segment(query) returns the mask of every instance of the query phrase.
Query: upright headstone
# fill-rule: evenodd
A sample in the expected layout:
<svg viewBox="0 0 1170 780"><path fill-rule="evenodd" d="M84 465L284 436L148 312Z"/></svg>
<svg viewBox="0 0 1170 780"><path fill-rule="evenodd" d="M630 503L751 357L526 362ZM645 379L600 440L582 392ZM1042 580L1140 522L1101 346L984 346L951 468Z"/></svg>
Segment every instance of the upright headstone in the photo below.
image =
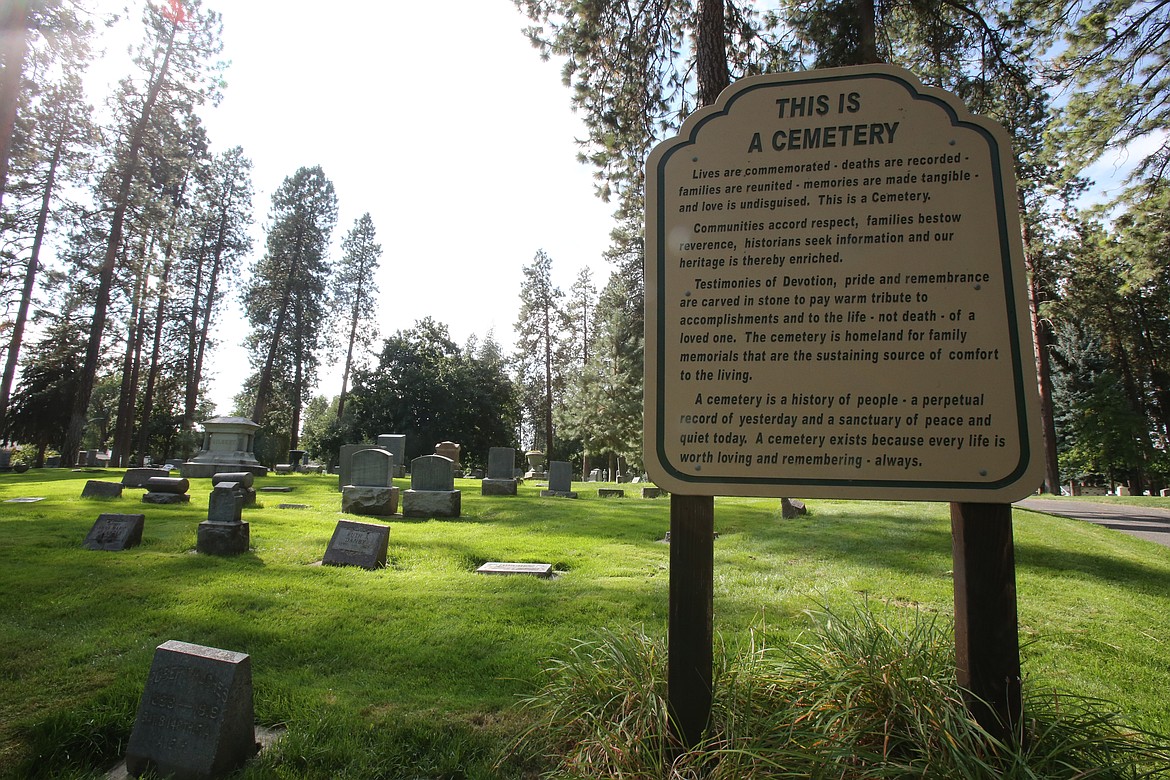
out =
<svg viewBox="0 0 1170 780"><path fill-rule="evenodd" d="M549 474L548 489L541 491L541 496L552 496L570 498L578 498L577 493L571 490L572 474L572 466L569 462L559 461L552 461L549 465Z"/></svg>
<svg viewBox="0 0 1170 780"><path fill-rule="evenodd" d="M405 477L406 458L406 435L402 434L382 434L377 437L377 442L378 446L391 452L394 458L395 478L401 478Z"/></svg>
<svg viewBox="0 0 1170 780"><path fill-rule="evenodd" d="M236 555L247 551L250 543L250 528L248 523L241 521L243 498L236 488L236 483L228 482L219 482L213 486L209 499L208 519L198 525L197 534L197 552L214 555Z"/></svg>
<svg viewBox="0 0 1170 780"><path fill-rule="evenodd" d="M351 444L341 445L339 453L338 476L338 490L340 490L346 485L353 484L350 474L350 467L353 454L358 451L374 447L374 445L367 443L361 443L357 444Z"/></svg>
<svg viewBox="0 0 1170 780"><path fill-rule="evenodd" d="M517 482L514 477L515 463L515 449L507 447L493 447L489 449L487 474L481 484L481 494L485 496L492 495L512 496L517 495Z"/></svg>
<svg viewBox="0 0 1170 780"><path fill-rule="evenodd" d="M90 550L121 551L141 544L144 522L144 514L111 514L99 514L99 516L83 542L83 546Z"/></svg>
<svg viewBox="0 0 1170 780"><path fill-rule="evenodd" d="M394 462L392 454L387 450L375 447L368 447L353 452L350 458L348 471L350 482L342 486L342 512L362 515L391 516L398 512L399 489L393 485Z"/></svg>
<svg viewBox="0 0 1170 780"><path fill-rule="evenodd" d="M353 453L350 462L350 480L348 484L360 486L368 486L385 487L392 486L393 462L393 456L389 451L379 448L366 448Z"/></svg>
<svg viewBox="0 0 1170 780"><path fill-rule="evenodd" d="M449 458L453 463L453 469L458 472L461 468L460 457L461 445L450 441L443 441L435 445L434 454Z"/></svg>
<svg viewBox="0 0 1170 780"><path fill-rule="evenodd" d="M255 506L257 492L254 486L254 475L250 472L220 472L212 476L211 480L213 487L221 483L229 482L234 484L236 492L241 495L244 507Z"/></svg>
<svg viewBox="0 0 1170 780"><path fill-rule="evenodd" d="M453 462L449 459L435 454L414 459L411 464L411 488L407 490L403 496L403 515L407 517L459 517L461 512L461 492L454 489Z"/></svg>
<svg viewBox="0 0 1170 780"><path fill-rule="evenodd" d="M250 657L245 654L171 640L162 644L156 650L127 748L126 769L135 778L152 769L160 775L188 780L203 780L223 776L242 766L259 748L255 738Z"/></svg>
<svg viewBox="0 0 1170 780"><path fill-rule="evenodd" d="M355 566L371 570L385 567L387 558L389 527L382 525L346 520L339 520L336 526L323 559L323 564L337 566Z"/></svg>

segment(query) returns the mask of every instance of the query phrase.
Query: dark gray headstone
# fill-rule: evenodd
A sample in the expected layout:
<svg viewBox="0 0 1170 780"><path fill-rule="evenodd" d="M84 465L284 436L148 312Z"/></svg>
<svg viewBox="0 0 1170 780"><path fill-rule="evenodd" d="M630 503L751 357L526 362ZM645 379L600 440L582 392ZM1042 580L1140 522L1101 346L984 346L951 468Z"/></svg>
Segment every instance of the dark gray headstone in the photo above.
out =
<svg viewBox="0 0 1170 780"><path fill-rule="evenodd" d="M402 434L382 434L377 437L377 443L379 447L388 450L394 457L394 466L395 472L394 476L399 477L405 476L406 454L406 435Z"/></svg>
<svg viewBox="0 0 1170 780"><path fill-rule="evenodd" d="M240 523L243 502L243 498L237 489L237 483L231 482L221 482L214 485L209 497L209 507L207 520L211 522L228 523Z"/></svg>
<svg viewBox="0 0 1170 780"><path fill-rule="evenodd" d="M254 481L254 474L251 472L221 472L211 476L211 481L213 486L223 482L234 482L240 487L245 488L249 488L253 487Z"/></svg>
<svg viewBox="0 0 1170 780"><path fill-rule="evenodd" d="M339 520L323 558L324 565L347 566L356 566L371 570L385 567L388 549L389 526L345 520Z"/></svg>
<svg viewBox="0 0 1170 780"><path fill-rule="evenodd" d="M569 462L559 461L552 461L549 465L549 469L548 490L556 492L570 492L572 489L571 485L572 481L572 467Z"/></svg>
<svg viewBox="0 0 1170 780"><path fill-rule="evenodd" d="M367 448L355 452L351 455L349 473L350 481L345 484L356 486L389 487L393 485L393 466L394 462L392 454L387 450L379 448Z"/></svg>
<svg viewBox="0 0 1170 780"><path fill-rule="evenodd" d="M515 449L506 447L493 447L489 449L488 459L487 478L492 479L512 479L515 467Z"/></svg>
<svg viewBox="0 0 1170 780"><path fill-rule="evenodd" d="M184 494L188 492L190 484L188 479L183 477L156 476L150 478L146 481L145 486L150 492L177 494Z"/></svg>
<svg viewBox="0 0 1170 780"><path fill-rule="evenodd" d="M143 495L142 502L150 504L163 505L187 503L190 501L190 496L185 493L177 493L155 492L151 491Z"/></svg>
<svg viewBox="0 0 1170 780"><path fill-rule="evenodd" d="M100 514L83 542L84 548L92 550L119 551L140 545L144 528L144 514Z"/></svg>
<svg viewBox="0 0 1170 780"><path fill-rule="evenodd" d="M169 469L142 467L144 468L131 468L127 469L122 478L122 485L131 488L141 488L145 487L148 480L153 477L169 477Z"/></svg>
<svg viewBox="0 0 1170 780"><path fill-rule="evenodd" d="M598 488L598 496L601 498L619 498L624 497L625 493L623 489L605 488Z"/></svg>
<svg viewBox="0 0 1170 780"><path fill-rule="evenodd" d="M437 455L427 455L414 459L411 464L411 489L415 491L454 491L453 460Z"/></svg>
<svg viewBox="0 0 1170 780"><path fill-rule="evenodd" d="M351 444L341 445L339 452L338 479L338 490L348 484L353 484L350 475L350 468L352 456L355 452L376 446L368 443L361 444Z"/></svg>
<svg viewBox="0 0 1170 780"><path fill-rule="evenodd" d="M120 498L122 494L123 486L120 482L113 482L98 480L87 480L86 484L82 491L81 498Z"/></svg>
<svg viewBox="0 0 1170 780"><path fill-rule="evenodd" d="M203 780L222 776L242 766L258 749L254 727L252 678L249 655L176 641L168 641L156 649L127 748L126 769L135 778L152 769L161 775L192 780Z"/></svg>

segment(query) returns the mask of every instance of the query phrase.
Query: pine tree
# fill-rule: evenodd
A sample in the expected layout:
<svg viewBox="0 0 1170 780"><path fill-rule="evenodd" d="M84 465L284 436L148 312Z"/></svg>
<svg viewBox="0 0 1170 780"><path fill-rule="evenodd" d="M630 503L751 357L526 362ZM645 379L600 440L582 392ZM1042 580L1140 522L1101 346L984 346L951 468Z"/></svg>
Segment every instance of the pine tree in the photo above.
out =
<svg viewBox="0 0 1170 780"><path fill-rule="evenodd" d="M346 317L339 321L345 332L345 356L341 389L338 399L336 416L339 420L343 417L349 377L354 366L355 351L366 352L377 339L375 302L378 290L374 277L379 265L382 248L376 241L376 231L368 211L359 218L342 242L343 259L335 270L330 283L332 298L337 309L346 312Z"/></svg>
<svg viewBox="0 0 1170 780"><path fill-rule="evenodd" d="M290 448L296 448L299 434L300 412L314 384L323 329L317 326L326 320L330 265L327 254L330 238L337 219L337 200L332 183L319 166L301 168L286 179L273 195L266 253L254 264L251 282L245 294L246 313L252 328L247 341L257 369L251 419L264 426L273 396L280 391L289 414L288 433Z"/></svg>
<svg viewBox="0 0 1170 780"><path fill-rule="evenodd" d="M524 279L520 292L521 307L514 327L517 337L514 361L521 390L523 408L534 429L542 435L533 442L535 448L543 446L546 457L551 461L556 444L554 436L553 409L564 387L564 354L558 328L561 321L561 301L564 293L553 284L551 276L552 258L543 250L538 250L531 264L523 268Z"/></svg>

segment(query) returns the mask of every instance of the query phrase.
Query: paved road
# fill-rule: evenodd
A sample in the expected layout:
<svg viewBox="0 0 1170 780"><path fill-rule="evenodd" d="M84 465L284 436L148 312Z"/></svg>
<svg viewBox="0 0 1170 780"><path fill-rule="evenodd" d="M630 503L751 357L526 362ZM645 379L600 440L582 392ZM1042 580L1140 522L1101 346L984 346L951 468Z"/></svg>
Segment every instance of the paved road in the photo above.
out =
<svg viewBox="0 0 1170 780"><path fill-rule="evenodd" d="M1033 511L1088 521L1170 547L1170 509L1131 506L1075 501L1030 498L1015 503L1014 506Z"/></svg>

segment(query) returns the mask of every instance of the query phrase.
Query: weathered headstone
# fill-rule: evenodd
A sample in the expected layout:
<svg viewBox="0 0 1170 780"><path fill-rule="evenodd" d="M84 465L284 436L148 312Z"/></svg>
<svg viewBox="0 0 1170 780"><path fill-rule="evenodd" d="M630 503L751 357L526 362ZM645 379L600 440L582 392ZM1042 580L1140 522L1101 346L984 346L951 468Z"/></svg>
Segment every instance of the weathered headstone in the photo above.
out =
<svg viewBox="0 0 1170 780"><path fill-rule="evenodd" d="M342 486L342 512L356 514L382 516L391 516L398 512L399 489L393 485L394 464L393 456L387 449L369 447L352 452L348 469L351 482Z"/></svg>
<svg viewBox="0 0 1170 780"><path fill-rule="evenodd" d="M450 441L443 441L435 445L434 454L450 459L452 461L454 470L459 470L461 467L460 459L461 445Z"/></svg>
<svg viewBox="0 0 1170 780"><path fill-rule="evenodd" d="M99 516L83 542L83 546L88 550L121 551L141 544L144 527L144 514L107 514L103 513Z"/></svg>
<svg viewBox="0 0 1170 780"><path fill-rule="evenodd" d="M234 483L236 492L240 494L243 500L243 507L255 506L257 492L254 486L254 475L250 472L220 472L212 476L211 480L213 487L222 482L229 482Z"/></svg>
<svg viewBox="0 0 1170 780"><path fill-rule="evenodd" d="M357 444L351 444L341 445L339 452L338 477L338 490L340 490L346 485L353 484L350 475L350 468L352 456L355 452L374 447L374 445L367 443L361 443Z"/></svg>
<svg viewBox="0 0 1170 780"><path fill-rule="evenodd" d="M393 456L389 451L379 448L368 448L353 452L350 461L350 485L385 487L393 485Z"/></svg>
<svg viewBox="0 0 1170 780"><path fill-rule="evenodd" d="M123 486L120 482L114 482L98 480L87 480L82 492L81 498L98 498L102 499L111 498L120 498L122 494Z"/></svg>
<svg viewBox="0 0 1170 780"><path fill-rule="evenodd" d="M799 500L786 498L782 498L782 517L785 519L793 519L807 514L807 510L805 504Z"/></svg>
<svg viewBox="0 0 1170 780"><path fill-rule="evenodd" d="M236 555L247 551L250 544L250 528L249 523L241 521L243 498L236 488L236 483L228 482L219 482L213 486L209 499L208 519L200 523L197 530L197 552L214 555Z"/></svg>
<svg viewBox="0 0 1170 780"><path fill-rule="evenodd" d="M598 488L598 496L601 498L620 498L624 497L625 493L623 489L607 488Z"/></svg>
<svg viewBox="0 0 1170 780"><path fill-rule="evenodd" d="M553 568L551 564L531 563L488 562L479 567L476 571L482 574L509 575L530 575L550 579L553 575Z"/></svg>
<svg viewBox="0 0 1170 780"><path fill-rule="evenodd" d="M258 751L254 726L252 676L249 655L172 640L162 644L156 650L127 748L126 769L135 778L152 769L160 775L193 780L201 780L222 776L240 767Z"/></svg>
<svg viewBox="0 0 1170 780"><path fill-rule="evenodd" d="M490 495L495 496L499 495L512 496L517 495L517 482L514 477L515 467L515 449L507 447L493 447L489 449L487 474L481 484L481 494L486 496Z"/></svg>
<svg viewBox="0 0 1170 780"><path fill-rule="evenodd" d="M389 526L346 520L339 520L327 548L323 561L324 565L345 566L355 566L367 569L385 568L388 549Z"/></svg>
<svg viewBox="0 0 1170 780"><path fill-rule="evenodd" d="M571 490L572 474L572 467L570 463L562 461L552 461L549 465L549 472L548 489L541 491L541 496L550 496L570 498L578 498L577 493Z"/></svg>
<svg viewBox="0 0 1170 780"><path fill-rule="evenodd" d="M121 483L124 487L133 488L145 488L148 480L153 477L169 477L169 469L159 468L140 467L142 468L129 468L123 475Z"/></svg>
<svg viewBox="0 0 1170 780"><path fill-rule="evenodd" d="M146 482L145 486L148 492L143 496L142 501L146 503L159 504L167 504L186 503L190 501L190 496L186 493L189 489L189 480L184 477L151 477Z"/></svg>
<svg viewBox="0 0 1170 780"><path fill-rule="evenodd" d="M449 459L435 454L414 459L411 465L411 488L404 493L402 501L402 514L407 517L459 517L461 512L461 492L454 489L453 462Z"/></svg>
<svg viewBox="0 0 1170 780"><path fill-rule="evenodd" d="M645 486L641 488L641 497L645 499L655 499L660 497L663 495L663 491L657 487L651 487Z"/></svg>
<svg viewBox="0 0 1170 780"><path fill-rule="evenodd" d="M388 450L393 456L394 460L395 478L401 478L405 477L406 458L406 435L402 434L382 434L377 437L377 445L381 448Z"/></svg>

